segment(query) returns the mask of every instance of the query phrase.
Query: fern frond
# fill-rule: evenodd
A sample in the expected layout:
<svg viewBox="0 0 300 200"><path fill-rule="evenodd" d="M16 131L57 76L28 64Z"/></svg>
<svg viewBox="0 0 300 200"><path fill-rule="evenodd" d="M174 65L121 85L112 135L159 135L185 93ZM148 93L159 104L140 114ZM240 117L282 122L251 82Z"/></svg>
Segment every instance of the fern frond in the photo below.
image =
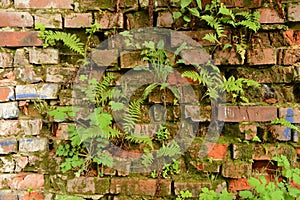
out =
<svg viewBox="0 0 300 200"><path fill-rule="evenodd" d="M205 37L204 35L203 39L208 41L212 43L214 43L221 44L221 43L218 39L216 34L214 33L207 33L209 34L205 34Z"/></svg>
<svg viewBox="0 0 300 200"><path fill-rule="evenodd" d="M142 163L145 167L149 167L153 162L154 158L153 159L153 154L149 152L148 153L144 153L142 156Z"/></svg>
<svg viewBox="0 0 300 200"><path fill-rule="evenodd" d="M259 23L247 20L245 20L238 22L237 25L241 25L250 29L250 30L254 30L252 31L257 32L259 30L260 26L260 25Z"/></svg>
<svg viewBox="0 0 300 200"><path fill-rule="evenodd" d="M176 155L180 155L181 154L181 150L179 145L174 141L172 142L171 142L166 145L165 145L162 147L157 151L157 157L164 157L169 156L167 157L172 157Z"/></svg>
<svg viewBox="0 0 300 200"><path fill-rule="evenodd" d="M44 33L44 37L45 43L52 45L56 44L55 43L55 41L63 41L64 45L65 45L71 50L83 56L84 56L85 52L84 51L84 45L77 36L76 34L72 34L58 31L52 32L54 31L45 31Z"/></svg>
<svg viewBox="0 0 300 200"><path fill-rule="evenodd" d="M153 90L154 89L159 85L157 83L153 83L149 85L149 87L148 85L144 91L143 98L145 100Z"/></svg>
<svg viewBox="0 0 300 200"><path fill-rule="evenodd" d="M124 120L123 127L125 133L129 135L134 130L136 122L138 122L141 114L141 112L140 108L142 103L143 103L143 99L138 99L137 101L131 102L130 103L126 112L124 115L123 120Z"/></svg>
<svg viewBox="0 0 300 200"><path fill-rule="evenodd" d="M220 6L218 14L226 15L227 16L231 16L229 17L233 20L235 20L235 16L232 11L232 10L229 9L222 3Z"/></svg>
<svg viewBox="0 0 300 200"><path fill-rule="evenodd" d="M152 148L153 150L153 146L152 139L150 137L136 134L130 134L132 135L128 135L124 138L127 140L134 143L139 144L145 144Z"/></svg>

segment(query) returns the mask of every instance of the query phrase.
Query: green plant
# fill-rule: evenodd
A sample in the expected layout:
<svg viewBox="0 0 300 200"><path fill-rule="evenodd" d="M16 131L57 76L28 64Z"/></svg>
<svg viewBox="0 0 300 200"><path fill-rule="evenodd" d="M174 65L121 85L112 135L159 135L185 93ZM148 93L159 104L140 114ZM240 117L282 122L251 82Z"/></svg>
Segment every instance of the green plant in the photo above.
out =
<svg viewBox="0 0 300 200"><path fill-rule="evenodd" d="M189 198L193 197L192 196L192 194L189 190L183 191L181 190L178 195L177 194L176 200L183 200Z"/></svg>
<svg viewBox="0 0 300 200"><path fill-rule="evenodd" d="M231 200L233 199L233 195L230 193L228 193L226 189L222 190L222 192L220 193L215 192L214 190L210 190L207 188L202 188L201 192L199 196L199 200Z"/></svg>
<svg viewBox="0 0 300 200"><path fill-rule="evenodd" d="M181 173L180 172L179 165L180 167L180 161L178 161L174 159L173 158L173 162L168 164L165 164L162 170L162 177L165 178L169 175L173 175Z"/></svg>
<svg viewBox="0 0 300 200"><path fill-rule="evenodd" d="M253 189L249 191L241 191L239 194L242 199L247 199L252 200L256 199L271 200L292 200L296 199L300 197L300 190L291 184L300 184L300 168L293 168L285 155L273 156L273 160L277 162L277 165L282 168L276 172L280 173L275 177L275 181L273 183L272 181L268 183L264 175L258 178L250 177L249 181L248 181L250 185ZM286 178L279 182L279 176L281 175Z"/></svg>
<svg viewBox="0 0 300 200"><path fill-rule="evenodd" d="M251 32L257 32L260 27L259 19L261 14L257 11L250 13L246 11L240 11L237 9L233 11L227 8L224 3L219 0L212 0L210 4L207 4L205 8L203 9L201 0L196 0L196 6L192 0L171 0L174 2L180 2L181 8L179 12L172 13L175 19L182 17L186 23L190 23L193 17L205 22L216 32L214 33L208 33L202 38L219 46L223 46L223 49L234 47L236 51L240 56L243 62L245 59L245 54L248 47L246 43L247 37ZM221 39L228 37L225 30L231 32L233 43L228 43L222 44Z"/></svg>
<svg viewBox="0 0 300 200"><path fill-rule="evenodd" d="M271 121L272 126L273 125L279 125L284 126L293 130L299 132L299 128L298 127L294 125L290 122L283 118L278 118Z"/></svg>
<svg viewBox="0 0 300 200"><path fill-rule="evenodd" d="M203 97L208 96L213 99L217 99L225 92L230 97L230 101L234 103L240 100L247 103L250 101L245 96L244 89L250 87L256 87L260 84L255 81L243 78L236 79L232 76L227 79L226 80L225 76L221 77L219 68L211 63L207 63L207 67L206 68L199 66L201 65L196 65L197 71L185 71L181 76L186 77L198 82L199 84L207 87L207 91L205 96Z"/></svg>

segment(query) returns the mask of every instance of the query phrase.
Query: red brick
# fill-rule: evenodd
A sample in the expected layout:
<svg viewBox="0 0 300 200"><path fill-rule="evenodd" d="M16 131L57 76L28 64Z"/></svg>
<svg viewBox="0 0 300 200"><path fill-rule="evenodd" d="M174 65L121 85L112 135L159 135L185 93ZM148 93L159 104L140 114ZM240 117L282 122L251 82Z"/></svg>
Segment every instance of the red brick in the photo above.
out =
<svg viewBox="0 0 300 200"><path fill-rule="evenodd" d="M44 186L44 175L40 174L18 174L18 175L9 181L8 186L9 184L10 189L25 190L29 188L34 189L32 190L42 189Z"/></svg>
<svg viewBox="0 0 300 200"><path fill-rule="evenodd" d="M18 195L16 193L9 191L5 191L1 190L0 194L0 198L4 200L19 200Z"/></svg>
<svg viewBox="0 0 300 200"><path fill-rule="evenodd" d="M214 54L214 64L219 65L243 65L244 63L244 61L236 51L235 49L228 49L224 50L217 50Z"/></svg>
<svg viewBox="0 0 300 200"><path fill-rule="evenodd" d="M264 24L275 23L284 23L284 19L280 17L277 11L273 9L269 8L261 8L257 10L259 11L261 16L260 17L260 23Z"/></svg>
<svg viewBox="0 0 300 200"><path fill-rule="evenodd" d="M14 90L13 88L8 86L3 86L5 87L0 87L0 102L4 102L7 101L16 99L14 97Z"/></svg>
<svg viewBox="0 0 300 200"><path fill-rule="evenodd" d="M231 178L245 178L250 176L251 174L252 168L252 164L248 163L244 163L238 162L226 161L222 166L222 174L224 177Z"/></svg>
<svg viewBox="0 0 300 200"><path fill-rule="evenodd" d="M168 12L159 12L158 15L157 22L157 26L160 27L166 27L171 28L174 21L173 18L172 13Z"/></svg>
<svg viewBox="0 0 300 200"><path fill-rule="evenodd" d="M33 46L42 46L42 42L38 37L38 32L36 31L28 31L24 32L0 32L0 46L14 47Z"/></svg>
<svg viewBox="0 0 300 200"><path fill-rule="evenodd" d="M15 138L7 138L5 139L1 139L0 142L0 153L3 154L7 154L17 152L17 142Z"/></svg>
<svg viewBox="0 0 300 200"><path fill-rule="evenodd" d="M124 21L123 14L121 13L112 13L107 12L103 13L95 13L95 22L100 24L102 29L119 28L123 28L124 26Z"/></svg>
<svg viewBox="0 0 300 200"><path fill-rule="evenodd" d="M221 0L221 2L222 2L228 7L241 7L256 8L261 7L262 3L262 0L253 0L249 1L241 0L233 0L235 1L229 0ZM210 1L208 0L208 2L212 2Z"/></svg>
<svg viewBox="0 0 300 200"><path fill-rule="evenodd" d="M44 200L44 198L42 194L38 192L28 192L24 194L23 199L24 200Z"/></svg>
<svg viewBox="0 0 300 200"><path fill-rule="evenodd" d="M277 118L277 108L274 106L222 106L218 108L218 120L224 121L227 122L261 122L270 121Z"/></svg>
<svg viewBox="0 0 300 200"><path fill-rule="evenodd" d="M170 73L169 72L168 79L168 83L171 85L183 85L198 84L198 82L194 81L191 79L184 77L182 77L182 73L178 72L180 71L175 70L174 72Z"/></svg>
<svg viewBox="0 0 300 200"><path fill-rule="evenodd" d="M37 8L44 9L51 8L68 9L73 9L73 7L72 5L74 1L72 0L63 0L65 1L57 0L42 0L44 1L36 0L14 0L15 8Z"/></svg>
<svg viewBox="0 0 300 200"><path fill-rule="evenodd" d="M64 25L67 28L75 28L86 27L90 27L92 23L92 14L90 13L73 13L65 16Z"/></svg>
<svg viewBox="0 0 300 200"><path fill-rule="evenodd" d="M211 158L215 160L222 160L226 158L227 154L227 149L229 145L227 144L214 144L212 149L208 152L208 158Z"/></svg>
<svg viewBox="0 0 300 200"><path fill-rule="evenodd" d="M0 68L12 67L13 59L12 54L7 52L0 52Z"/></svg>
<svg viewBox="0 0 300 200"><path fill-rule="evenodd" d="M300 48L295 48L297 49L281 49L279 52L279 64L284 65L292 65L298 62L300 58Z"/></svg>
<svg viewBox="0 0 300 200"><path fill-rule="evenodd" d="M193 49L189 50L182 50L180 54L186 65L197 64L201 65L202 64L206 64L210 59L211 61L211 56L203 49Z"/></svg>
<svg viewBox="0 0 300 200"><path fill-rule="evenodd" d="M68 137L69 135L68 128L71 126L75 126L75 124L69 123L59 123L56 133L56 138L62 140L60 139L66 140L70 138Z"/></svg>
<svg viewBox="0 0 300 200"><path fill-rule="evenodd" d="M7 12L4 11L0 12L0 27L7 27L5 26L14 27L32 27L33 25L33 18L30 13L26 12Z"/></svg>
<svg viewBox="0 0 300 200"><path fill-rule="evenodd" d="M289 45L294 46L300 45L300 31L298 30L287 30L283 32L283 35L286 41Z"/></svg>
<svg viewBox="0 0 300 200"><path fill-rule="evenodd" d="M284 126L278 125L271 125L270 128L270 132L273 136L275 138L280 141L290 141L292 138L292 131L291 129Z"/></svg>
<svg viewBox="0 0 300 200"><path fill-rule="evenodd" d="M272 48L266 48L262 49L258 49L250 50L248 52L248 63L252 65L263 65L276 64L276 49Z"/></svg>
<svg viewBox="0 0 300 200"><path fill-rule="evenodd" d="M250 190L251 188L250 184L248 183L248 179L246 178L240 178L236 179L230 179L229 182L229 192L233 192L243 190Z"/></svg>
<svg viewBox="0 0 300 200"><path fill-rule="evenodd" d="M62 29L62 18L61 14L56 14L52 13L54 14L37 14L34 16L35 22L35 24L41 23L42 24L47 28L51 28Z"/></svg>
<svg viewBox="0 0 300 200"><path fill-rule="evenodd" d="M288 20L293 22L297 22L300 21L300 14L299 16L300 9L300 5L294 4L290 4L288 8Z"/></svg>

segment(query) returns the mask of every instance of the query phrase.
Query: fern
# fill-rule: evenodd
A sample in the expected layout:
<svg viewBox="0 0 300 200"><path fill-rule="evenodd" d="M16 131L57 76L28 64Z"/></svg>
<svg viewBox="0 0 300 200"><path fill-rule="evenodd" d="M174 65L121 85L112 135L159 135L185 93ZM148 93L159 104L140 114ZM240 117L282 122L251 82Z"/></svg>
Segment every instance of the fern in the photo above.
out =
<svg viewBox="0 0 300 200"><path fill-rule="evenodd" d="M181 154L181 150L179 145L174 141L171 142L166 145L163 145L157 152L157 154L156 152L157 157L172 157L176 155L180 155Z"/></svg>
<svg viewBox="0 0 300 200"><path fill-rule="evenodd" d="M50 46L54 46L55 45L57 41L62 41L64 45L65 45L71 50L83 56L85 56L85 50L84 45L80 40L80 39L76 34L72 34L59 31L57 31L45 30L45 27L42 25L40 24L35 27L35 28L39 30L40 30L39 37L44 40L44 47Z"/></svg>
<svg viewBox="0 0 300 200"><path fill-rule="evenodd" d="M128 135L126 136L126 140L127 140L134 143L141 144L146 144L153 149L153 145L152 140L150 137L136 134L130 134L132 135Z"/></svg>
<svg viewBox="0 0 300 200"><path fill-rule="evenodd" d="M135 123L139 121L139 116L140 118L141 112L140 107L143 102L143 99L138 99L137 101L131 102L130 103L127 110L126 111L123 118L124 122L123 124L123 128L126 134L130 135L130 133L132 133L135 128Z"/></svg>
<svg viewBox="0 0 300 200"><path fill-rule="evenodd" d="M142 164L146 167L148 167L153 163L154 159L153 154L149 152L147 152L143 154L142 157Z"/></svg>

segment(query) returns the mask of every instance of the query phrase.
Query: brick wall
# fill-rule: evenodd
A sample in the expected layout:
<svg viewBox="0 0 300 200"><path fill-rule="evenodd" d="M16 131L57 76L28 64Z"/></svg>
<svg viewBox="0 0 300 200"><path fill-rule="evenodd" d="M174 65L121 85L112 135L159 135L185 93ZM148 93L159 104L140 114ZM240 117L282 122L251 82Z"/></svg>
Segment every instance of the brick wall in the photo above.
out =
<svg viewBox="0 0 300 200"><path fill-rule="evenodd" d="M54 156L55 148L60 141L68 139L66 131L71 122L53 123L41 118L41 114L34 108L33 101L39 99L45 100L49 105L65 106L70 105L71 83L78 67L75 55L60 47L42 48L43 43L38 37L38 33L33 27L38 23L42 23L48 28L81 34L94 22L101 23L102 31L93 38L96 46L114 32L149 26L150 20L147 9L148 1L140 0L102 0L42 0L0 0L0 6L0 199L48 199L54 199L57 193L81 196L92 199L100 199L104 197L110 199L132 199L144 196L150 199L156 192L156 179L152 179L143 174L138 177L132 177L125 173L107 170L104 177L83 177L75 178L67 174L62 174L59 168L60 158ZM201 139L207 128L210 121L209 106L204 108L205 112L195 113L192 106L184 106L185 118L200 122L195 140L181 159L181 175L162 180L161 187L161 198L169 199L181 190L189 189L194 196L198 195L202 187L227 188L231 191L250 189L246 178L265 167L275 167L266 164L276 151L297 159L300 152L298 133L284 127L268 124L271 120L282 117L297 125L300 123L300 111L297 107L300 100L299 75L300 45L300 30L297 30L300 22L300 5L295 1L284 1L285 8L283 16L279 11L265 5L261 0L237 1L223 1L230 7L238 7L248 9L258 9L261 14L262 29L254 35L255 41L251 50L247 50L245 62L241 63L235 52L217 50L213 55L214 61L226 76L234 75L254 80L261 83L261 87L246 92L246 96L250 99L250 104L246 105L219 107L218 120L225 122L221 137L204 159L198 158ZM213 44L201 39L209 30L197 30L180 27L180 23L174 22L169 11L169 4L162 0L154 0L154 26L172 28L197 41L198 45L208 48ZM97 51L98 62L107 65L106 57L116 56L121 58L112 63L118 67L109 70L121 77L124 69L134 67L138 62L132 59L138 57L136 52L127 53L116 48L108 51L102 50ZM264 142L264 147L257 143L246 144L244 140L249 141L256 135L261 136L267 130L272 139ZM178 126L180 111L174 107L169 110L170 116L168 120L173 126ZM176 47L183 42L174 35L170 35L166 40ZM191 51L184 52L195 62L199 62L199 52ZM180 83L180 75L169 76L170 83ZM161 103L156 94L149 97L149 103ZM218 177L214 182L209 181L212 174ZM177 10L176 5L171 5L171 9ZM271 177L267 170L266 176ZM188 172L192 174L184 176Z"/></svg>

